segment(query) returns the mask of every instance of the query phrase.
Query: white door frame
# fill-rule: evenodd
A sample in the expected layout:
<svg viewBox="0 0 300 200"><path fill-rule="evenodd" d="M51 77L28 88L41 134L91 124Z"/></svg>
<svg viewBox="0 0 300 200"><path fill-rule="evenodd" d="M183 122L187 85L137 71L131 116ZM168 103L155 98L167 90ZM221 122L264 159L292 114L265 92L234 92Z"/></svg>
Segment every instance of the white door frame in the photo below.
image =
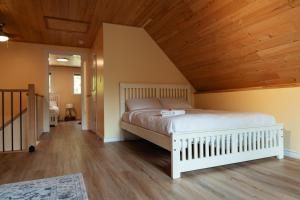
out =
<svg viewBox="0 0 300 200"><path fill-rule="evenodd" d="M45 88L46 94L45 92L44 111L44 132L49 132L50 130L49 117L49 82L48 78L49 74L49 63L48 59L50 54L72 55L80 55L81 57L81 108L82 114L81 119L82 125L81 123L82 130L87 130L87 126L86 105L86 91L84 90L85 86L85 82L86 74L85 75L86 70L84 70L84 67L88 67L88 61L87 63L88 58L88 54L82 53L83 52L69 50L69 51L52 50L48 50L44 53L46 54L45 59L46 64L45 65L46 69L45 72Z"/></svg>
<svg viewBox="0 0 300 200"><path fill-rule="evenodd" d="M92 63L90 63L91 65L91 77L92 81L91 85L91 88L90 88L88 88L90 95L89 101L90 105L90 110L89 114L90 119L89 122L90 122L89 126L89 130L93 132L97 133L98 129L97 110L97 101L98 103L97 94L97 81L98 83L97 76L97 56L95 52L94 52L90 55L92 56L91 59ZM93 88L93 92L95 92L95 102L94 102L93 98L92 89L90 89ZM93 120L91 117L92 113L94 118ZM92 127L91 123L95 123L93 125ZM90 111L93 109L94 109L94 111Z"/></svg>

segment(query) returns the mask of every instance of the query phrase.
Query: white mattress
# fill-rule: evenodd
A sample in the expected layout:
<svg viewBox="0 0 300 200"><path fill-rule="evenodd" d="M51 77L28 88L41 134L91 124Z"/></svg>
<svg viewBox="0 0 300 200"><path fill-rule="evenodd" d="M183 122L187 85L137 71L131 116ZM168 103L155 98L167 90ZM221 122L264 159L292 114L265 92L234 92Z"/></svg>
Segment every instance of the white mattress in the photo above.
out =
<svg viewBox="0 0 300 200"><path fill-rule="evenodd" d="M239 112L233 112L210 110L194 109L190 109L186 110L186 114L184 115L168 117L161 117L159 109L155 109L151 110L139 110L135 111L127 112L122 116L122 120L128 123L150 130L167 135L186 132L204 131L219 130L230 129L245 128L267 126L275 125L276 121L273 116L261 113Z"/></svg>
<svg viewBox="0 0 300 200"><path fill-rule="evenodd" d="M49 106L49 109L50 113L59 114L59 107L57 106L51 105L53 106Z"/></svg>

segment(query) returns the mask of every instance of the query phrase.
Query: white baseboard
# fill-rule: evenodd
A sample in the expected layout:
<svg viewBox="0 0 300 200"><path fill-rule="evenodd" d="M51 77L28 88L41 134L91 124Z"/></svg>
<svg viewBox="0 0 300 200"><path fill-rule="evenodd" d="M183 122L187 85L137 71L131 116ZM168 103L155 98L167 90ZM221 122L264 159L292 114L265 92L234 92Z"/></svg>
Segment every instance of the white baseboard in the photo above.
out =
<svg viewBox="0 0 300 200"><path fill-rule="evenodd" d="M104 137L103 141L104 143L117 142L123 141L134 140L140 139L140 138L134 135L129 135L127 134L126 136L122 135L111 137Z"/></svg>
<svg viewBox="0 0 300 200"><path fill-rule="evenodd" d="M44 133L49 133L50 131L50 126L48 127L44 127L42 131Z"/></svg>
<svg viewBox="0 0 300 200"><path fill-rule="evenodd" d="M292 151L294 150L285 149L284 151L284 155L288 157L295 158L296 159L300 159L300 152Z"/></svg>
<svg viewBox="0 0 300 200"><path fill-rule="evenodd" d="M82 130L84 131L88 131L89 130L86 126L82 126Z"/></svg>
<svg viewBox="0 0 300 200"><path fill-rule="evenodd" d="M122 136L118 136L116 137L104 137L104 138L103 142L105 143L116 142L123 141L126 139Z"/></svg>

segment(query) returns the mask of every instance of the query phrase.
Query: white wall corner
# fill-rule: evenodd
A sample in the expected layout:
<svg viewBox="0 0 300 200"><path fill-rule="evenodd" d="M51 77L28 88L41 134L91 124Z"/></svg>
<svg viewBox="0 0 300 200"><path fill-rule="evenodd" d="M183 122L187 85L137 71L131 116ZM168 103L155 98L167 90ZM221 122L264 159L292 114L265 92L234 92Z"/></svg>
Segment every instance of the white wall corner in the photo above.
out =
<svg viewBox="0 0 300 200"><path fill-rule="evenodd" d="M104 137L103 143L104 141L104 143L108 143L115 142L123 141L126 139L122 136L116 136L112 137Z"/></svg>
<svg viewBox="0 0 300 200"><path fill-rule="evenodd" d="M122 134L117 136L109 136L111 137L107 136L109 137L105 136L107 137L104 136L103 142L106 143L116 142L123 141L136 140L140 139L140 138L132 134L127 133L123 134L125 133Z"/></svg>
<svg viewBox="0 0 300 200"><path fill-rule="evenodd" d="M285 156L297 159L300 159L300 152L289 150L291 149L286 149L285 148L284 153Z"/></svg>
<svg viewBox="0 0 300 200"><path fill-rule="evenodd" d="M89 130L86 124L82 124L82 130L84 131L88 131Z"/></svg>

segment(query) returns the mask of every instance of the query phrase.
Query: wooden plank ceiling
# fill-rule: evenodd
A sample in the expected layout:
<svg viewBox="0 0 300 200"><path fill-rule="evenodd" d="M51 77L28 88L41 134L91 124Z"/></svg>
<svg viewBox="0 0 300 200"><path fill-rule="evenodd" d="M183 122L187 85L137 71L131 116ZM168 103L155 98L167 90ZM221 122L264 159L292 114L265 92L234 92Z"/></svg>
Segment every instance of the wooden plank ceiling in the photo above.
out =
<svg viewBox="0 0 300 200"><path fill-rule="evenodd" d="M198 91L208 91L260 87L270 87L296 85L300 82L300 0L162 0L25 0L0 0L0 20L7 23L7 31L18 35L15 40L22 41L81 47L91 47L95 37L99 24L104 22L142 27L147 31L179 69ZM61 26L63 20L67 21L66 30L51 29L45 24L48 18L53 19L55 26Z"/></svg>

